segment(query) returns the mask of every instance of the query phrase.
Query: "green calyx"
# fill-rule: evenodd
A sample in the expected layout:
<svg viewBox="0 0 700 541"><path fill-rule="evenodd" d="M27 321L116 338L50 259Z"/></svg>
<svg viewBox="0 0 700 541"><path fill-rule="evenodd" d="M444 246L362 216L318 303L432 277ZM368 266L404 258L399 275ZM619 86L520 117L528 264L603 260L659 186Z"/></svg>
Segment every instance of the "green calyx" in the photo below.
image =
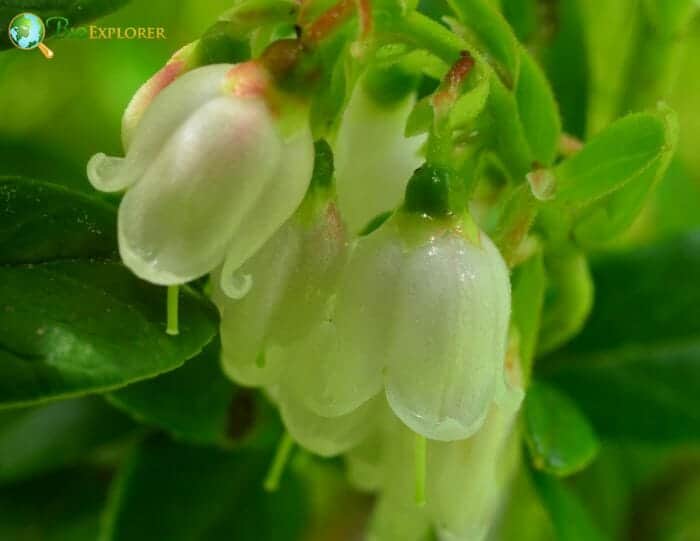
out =
<svg viewBox="0 0 700 541"><path fill-rule="evenodd" d="M389 106L398 103L416 89L420 79L415 74L403 68L399 62L385 67L374 67L369 69L364 76L364 84L367 91L378 104L385 106Z"/></svg>
<svg viewBox="0 0 700 541"><path fill-rule="evenodd" d="M334 171L334 161L332 149L325 139L319 139L314 144L315 155L313 171L310 186L313 188L328 188L332 186Z"/></svg>
<svg viewBox="0 0 700 541"><path fill-rule="evenodd" d="M454 183L453 178L453 172L445 168L424 164L416 170L407 185L403 210L410 213L416 213L436 218L443 218L453 213L455 209L451 196L451 187Z"/></svg>

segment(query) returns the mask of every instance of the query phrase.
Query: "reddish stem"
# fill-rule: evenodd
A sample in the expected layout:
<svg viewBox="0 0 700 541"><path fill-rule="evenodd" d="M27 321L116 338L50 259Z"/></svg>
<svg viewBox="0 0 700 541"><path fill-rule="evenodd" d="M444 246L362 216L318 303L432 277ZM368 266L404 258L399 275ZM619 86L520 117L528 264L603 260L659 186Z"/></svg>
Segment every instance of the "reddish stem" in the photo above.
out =
<svg viewBox="0 0 700 541"><path fill-rule="evenodd" d="M452 106L457 99L459 95L460 86L466 79L471 72L475 64L475 60L468 51L462 51L460 57L450 69L443 82L442 87L435 95L433 103L436 108L441 111L446 111Z"/></svg>
<svg viewBox="0 0 700 541"><path fill-rule="evenodd" d="M348 19L357 8L360 23L361 37L365 38L371 33L373 25L371 7L371 0L341 0L327 10L308 26L302 38L305 45L311 46L319 42L331 34L334 30ZM306 14L307 2L303 0L300 13Z"/></svg>

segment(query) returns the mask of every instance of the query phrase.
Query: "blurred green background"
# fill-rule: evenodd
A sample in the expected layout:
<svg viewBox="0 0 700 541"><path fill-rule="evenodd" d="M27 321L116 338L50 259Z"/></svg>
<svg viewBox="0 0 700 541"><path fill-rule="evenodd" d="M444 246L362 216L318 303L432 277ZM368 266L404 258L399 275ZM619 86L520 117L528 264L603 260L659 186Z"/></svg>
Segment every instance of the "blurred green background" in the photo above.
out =
<svg viewBox="0 0 700 541"><path fill-rule="evenodd" d="M153 26L166 28L166 40L104 40L52 39L48 41L56 56L49 62L37 51L8 50L0 53L0 175L11 174L61 181L89 191L84 165L94 152L121 155L120 116L134 92L180 47L198 38L230 4L230 0L152 0L132 3L99 21L100 26ZM571 485L583 498L600 525L620 539L666 541L700 541L700 454L695 446L674 447L607 444L592 467L574 479ZM690 26L678 69L679 79L668 101L679 114L681 133L679 153L666 178L659 185L642 216L617 245L642 244L700 227L700 20L697 16ZM0 492L0 539L48 539L41 528L18 530L12 520L25 524L37 517L72 515L71 523L50 539L83 539L81 532L93 532L104 497L106 478L98 481L83 472L67 470ZM349 539L358 532L368 502L339 487L339 467L316 464L318 477L312 497L321 514L334 515L333 524L315 532L316 539ZM521 478L502 539L524 541L541 538L542 510L531 496L532 488ZM111 462L98 452L87 459L93 463ZM334 495L333 510L327 510L329 489ZM571 541L593 541L573 534ZM56 438L71 438L70 434L55 433ZM35 499L37 492L44 492L43 499ZM80 495L73 500L71 490Z"/></svg>
<svg viewBox="0 0 700 541"><path fill-rule="evenodd" d="M120 130L121 115L130 98L143 82L159 69L176 50L199 37L232 2L228 0L154 0L146 2L132 2L110 15L99 20L99 26L127 26L164 27L167 40L122 40L48 39L47 44L55 51L55 57L49 62L37 51L8 50L0 53L0 172L53 178L58 175L67 179L85 178L85 164L91 155L98 151L121 155Z"/></svg>

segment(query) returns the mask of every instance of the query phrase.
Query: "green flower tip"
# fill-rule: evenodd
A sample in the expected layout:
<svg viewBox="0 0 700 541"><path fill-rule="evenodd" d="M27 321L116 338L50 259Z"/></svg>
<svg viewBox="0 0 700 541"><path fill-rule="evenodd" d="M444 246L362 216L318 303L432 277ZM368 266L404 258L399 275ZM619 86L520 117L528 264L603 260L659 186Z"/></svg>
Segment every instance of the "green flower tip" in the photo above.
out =
<svg viewBox="0 0 700 541"><path fill-rule="evenodd" d="M450 172L446 169L425 164L416 170L407 185L404 206L404 210L410 213L416 213L430 216L435 218L444 217L450 214Z"/></svg>

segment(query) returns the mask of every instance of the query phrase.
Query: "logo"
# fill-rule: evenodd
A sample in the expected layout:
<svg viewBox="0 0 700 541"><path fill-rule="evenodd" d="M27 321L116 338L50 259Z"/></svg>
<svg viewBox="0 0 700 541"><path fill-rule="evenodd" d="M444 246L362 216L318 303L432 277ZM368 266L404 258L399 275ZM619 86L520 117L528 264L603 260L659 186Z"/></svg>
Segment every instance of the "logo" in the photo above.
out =
<svg viewBox="0 0 700 541"><path fill-rule="evenodd" d="M166 39L166 33L164 27L105 27L94 25L83 27L71 27L68 19L60 16L51 16L44 22L40 16L30 12L23 12L13 17L8 26L8 33L10 41L14 47L23 50L29 50L38 49L48 59L53 58L54 52L48 47L43 42L47 34L47 25L53 38L100 40L157 40Z"/></svg>
<svg viewBox="0 0 700 541"><path fill-rule="evenodd" d="M16 48L24 50L29 50L38 49L48 59L53 58L54 54L43 42L46 35L46 28L42 19L38 16L29 12L25 12L17 15L11 20L8 29L8 33L10 41Z"/></svg>

